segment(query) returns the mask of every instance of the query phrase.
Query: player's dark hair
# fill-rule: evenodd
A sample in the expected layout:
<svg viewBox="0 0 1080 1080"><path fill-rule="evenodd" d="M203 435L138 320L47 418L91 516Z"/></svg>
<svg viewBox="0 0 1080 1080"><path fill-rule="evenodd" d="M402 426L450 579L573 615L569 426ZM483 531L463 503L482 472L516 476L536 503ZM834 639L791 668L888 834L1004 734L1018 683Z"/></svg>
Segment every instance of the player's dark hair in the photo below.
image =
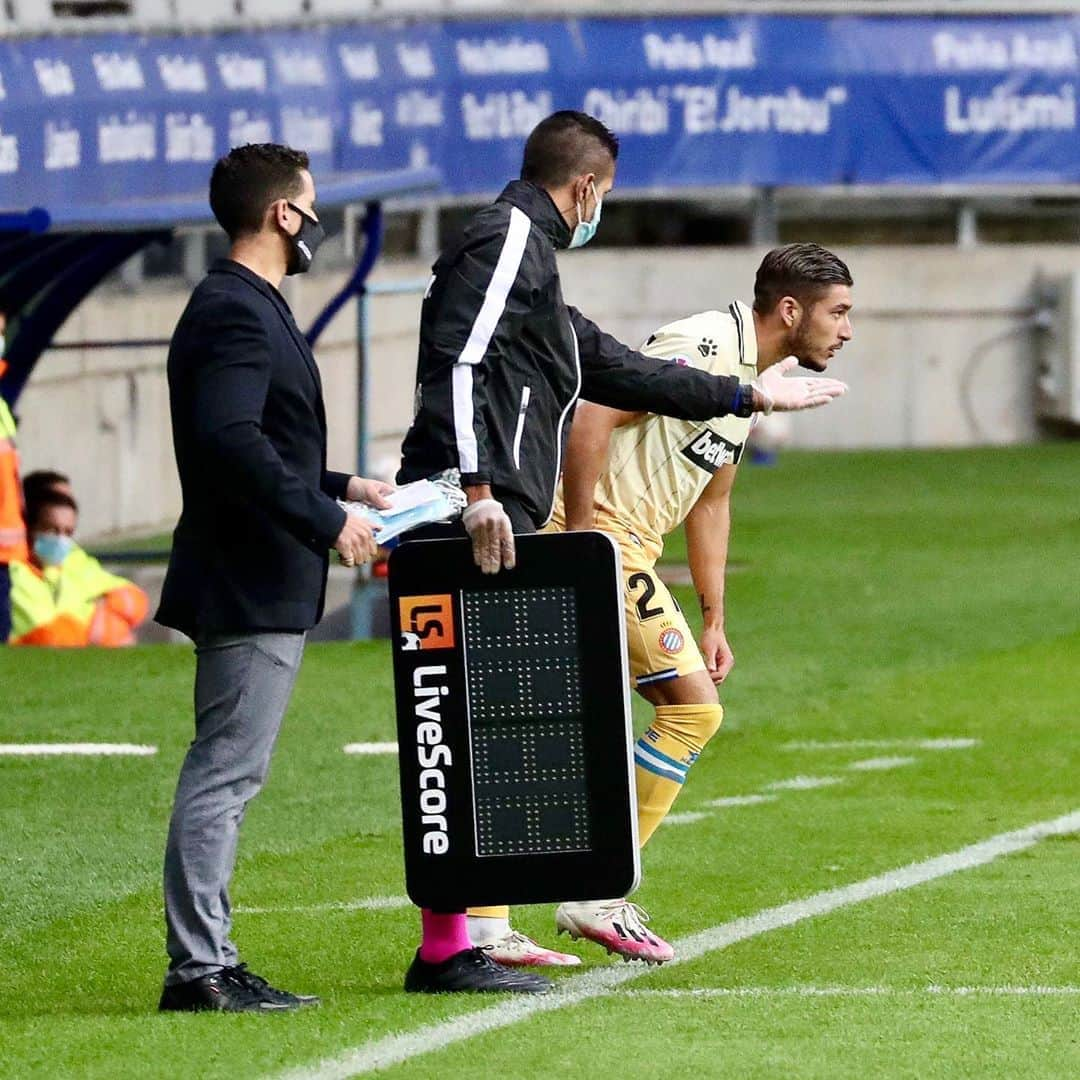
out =
<svg viewBox="0 0 1080 1080"><path fill-rule="evenodd" d="M28 505L45 493L51 491L58 485L70 485L70 478L64 474L53 470L37 470L22 476L22 483L24 503Z"/></svg>
<svg viewBox="0 0 1080 1080"><path fill-rule="evenodd" d="M852 286L853 280L847 265L832 252L814 243L796 243L775 249L767 253L759 267L755 282L754 309L761 314L770 313L784 296L791 296L807 307L812 306L831 285L838 284Z"/></svg>
<svg viewBox="0 0 1080 1080"><path fill-rule="evenodd" d="M215 217L231 240L261 230L267 208L276 200L296 198L303 190L301 171L309 169L309 158L306 153L278 144L250 144L233 149L215 163L210 182L209 201Z"/></svg>
<svg viewBox="0 0 1080 1080"><path fill-rule="evenodd" d="M33 528L46 508L65 507L78 512L78 506L75 500L68 495L55 491L46 489L38 494L34 500L26 499L26 520L28 527Z"/></svg>
<svg viewBox="0 0 1080 1080"><path fill-rule="evenodd" d="M600 121L583 112L564 110L552 114L537 125L526 140L520 178L545 188L558 188L585 173L603 174L612 169L618 156L619 144L617 136Z"/></svg>

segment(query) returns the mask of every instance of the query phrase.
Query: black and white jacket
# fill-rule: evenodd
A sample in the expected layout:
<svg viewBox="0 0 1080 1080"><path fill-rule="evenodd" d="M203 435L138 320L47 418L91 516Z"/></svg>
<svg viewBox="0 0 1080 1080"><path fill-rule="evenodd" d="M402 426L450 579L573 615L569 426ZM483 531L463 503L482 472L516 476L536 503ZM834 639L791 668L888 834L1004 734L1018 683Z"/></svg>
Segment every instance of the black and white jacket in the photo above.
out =
<svg viewBox="0 0 1080 1080"><path fill-rule="evenodd" d="M567 247L572 234L548 193L527 181L513 181L491 205L471 218L459 243L440 255L422 306L415 417L403 444L402 483L458 467L463 485L490 484L497 495L515 498L539 528L550 515L574 406L579 396L616 408L701 420L730 413L749 414L751 396L734 377L721 377L644 356L611 337L563 300L555 250Z"/></svg>

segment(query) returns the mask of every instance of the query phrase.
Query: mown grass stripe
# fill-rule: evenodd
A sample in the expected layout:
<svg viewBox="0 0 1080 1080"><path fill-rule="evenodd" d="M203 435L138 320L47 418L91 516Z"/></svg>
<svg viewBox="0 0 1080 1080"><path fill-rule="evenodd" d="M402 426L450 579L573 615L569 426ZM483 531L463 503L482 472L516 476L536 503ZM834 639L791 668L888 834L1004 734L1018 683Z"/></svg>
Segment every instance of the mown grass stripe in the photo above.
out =
<svg viewBox="0 0 1080 1080"><path fill-rule="evenodd" d="M751 938L865 901L903 891L934 880L990 863L1003 856L1024 850L1048 838L1080 832L1080 809L1069 814L989 838L954 851L907 865L846 886L831 889L721 924L675 942L676 957L672 964L685 963ZM311 1065L281 1072L277 1080L343 1080L398 1064L463 1041L528 1020L535 1015L569 1007L614 993L619 987L648 973L651 969L643 965L598 968L563 981L556 991L544 996L520 996L450 1020L400 1034L389 1035Z"/></svg>

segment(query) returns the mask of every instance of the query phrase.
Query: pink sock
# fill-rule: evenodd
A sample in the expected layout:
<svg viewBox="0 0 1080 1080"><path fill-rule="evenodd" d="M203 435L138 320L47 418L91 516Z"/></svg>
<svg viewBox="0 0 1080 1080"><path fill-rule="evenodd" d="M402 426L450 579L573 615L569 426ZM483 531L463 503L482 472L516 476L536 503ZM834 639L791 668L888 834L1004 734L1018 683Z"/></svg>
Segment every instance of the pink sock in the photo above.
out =
<svg viewBox="0 0 1080 1080"><path fill-rule="evenodd" d="M456 953L473 948L467 930L467 919L465 913L437 913L427 909L422 909L422 940L419 951L421 959L428 963L441 963Z"/></svg>

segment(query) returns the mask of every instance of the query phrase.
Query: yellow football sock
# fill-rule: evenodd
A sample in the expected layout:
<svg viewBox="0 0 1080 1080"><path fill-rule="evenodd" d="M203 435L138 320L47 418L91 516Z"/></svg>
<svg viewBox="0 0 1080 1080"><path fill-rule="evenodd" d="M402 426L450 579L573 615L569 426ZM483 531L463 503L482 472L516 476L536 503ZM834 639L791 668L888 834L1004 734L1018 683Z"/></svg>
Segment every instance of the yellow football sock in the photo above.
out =
<svg viewBox="0 0 1080 1080"><path fill-rule="evenodd" d="M509 917L509 906L493 906L491 907L472 907L467 909L467 916L505 919Z"/></svg>
<svg viewBox="0 0 1080 1080"><path fill-rule="evenodd" d="M696 760L704 746L720 727L724 710L719 704L657 705L654 722L635 745L636 782L637 786L639 842L643 846L671 809L686 779L690 765Z"/></svg>

